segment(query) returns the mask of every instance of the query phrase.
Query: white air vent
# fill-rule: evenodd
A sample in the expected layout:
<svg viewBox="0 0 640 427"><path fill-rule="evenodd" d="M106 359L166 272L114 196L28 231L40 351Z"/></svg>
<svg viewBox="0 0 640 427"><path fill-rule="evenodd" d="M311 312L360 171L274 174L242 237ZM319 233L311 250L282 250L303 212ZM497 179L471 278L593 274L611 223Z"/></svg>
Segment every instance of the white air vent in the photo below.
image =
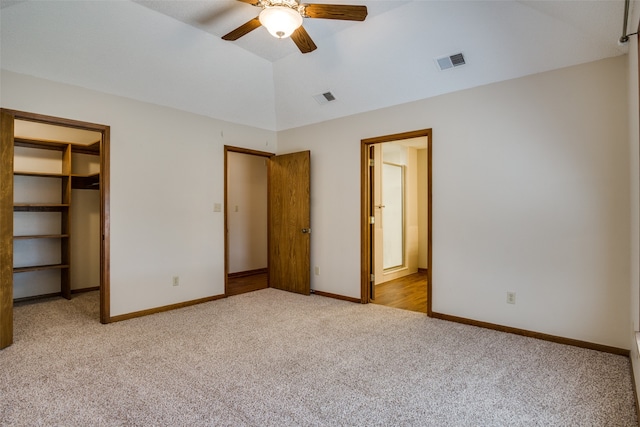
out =
<svg viewBox="0 0 640 427"><path fill-rule="evenodd" d="M462 53L458 53L453 55L435 58L436 63L438 67L441 71L461 66L466 64L464 57Z"/></svg>
<svg viewBox="0 0 640 427"><path fill-rule="evenodd" d="M335 100L336 99L334 95L330 92L329 91L321 94L315 95L313 97L316 101L317 102L322 105Z"/></svg>

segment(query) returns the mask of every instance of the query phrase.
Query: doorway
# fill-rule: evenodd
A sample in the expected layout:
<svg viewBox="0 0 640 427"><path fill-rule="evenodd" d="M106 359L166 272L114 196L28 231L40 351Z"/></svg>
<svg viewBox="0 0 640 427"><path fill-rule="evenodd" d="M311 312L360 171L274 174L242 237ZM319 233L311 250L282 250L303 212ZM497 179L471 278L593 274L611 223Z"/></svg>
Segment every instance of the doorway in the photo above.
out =
<svg viewBox="0 0 640 427"><path fill-rule="evenodd" d="M431 198L431 130L427 129L362 140L362 236L361 240L362 260L361 294L363 303L371 302L431 314L432 235L431 226L432 203Z"/></svg>
<svg viewBox="0 0 640 427"><path fill-rule="evenodd" d="M225 216L225 296L231 296L263 289L269 287L268 274L268 183L267 162L274 154L235 147L225 146L225 191L224 196Z"/></svg>
<svg viewBox="0 0 640 427"><path fill-rule="evenodd" d="M1 130L0 147L0 173L2 180L0 195L0 220L2 227L0 242L2 249L0 279L0 349L13 343L13 309L15 297L37 297L43 294L58 295L70 299L72 293L99 289L100 309L100 321L107 324L110 320L109 299L109 126L5 109L0 109ZM92 240L89 250L77 250L77 244L85 238ZM30 274L49 274L48 279L24 280ZM90 260L85 256L91 253L99 254L99 260ZM81 212L93 212L90 218L82 218ZM19 291L14 295L15 284L21 285ZM47 169L57 162L57 170ZM73 229L78 230L79 236L74 236ZM21 257L16 265L15 254ZM53 192L44 191L48 186ZM37 201L27 200L34 196ZM75 271L70 267L77 264ZM53 254L52 261L46 261ZM58 283L53 280L57 275Z"/></svg>
<svg viewBox="0 0 640 427"><path fill-rule="evenodd" d="M267 162L267 267L268 287L308 295L310 294L310 151L299 152L280 155L235 147L225 146L225 296L229 291L230 243L230 209L235 212L235 204L230 206L229 181L229 161L235 152L259 157Z"/></svg>

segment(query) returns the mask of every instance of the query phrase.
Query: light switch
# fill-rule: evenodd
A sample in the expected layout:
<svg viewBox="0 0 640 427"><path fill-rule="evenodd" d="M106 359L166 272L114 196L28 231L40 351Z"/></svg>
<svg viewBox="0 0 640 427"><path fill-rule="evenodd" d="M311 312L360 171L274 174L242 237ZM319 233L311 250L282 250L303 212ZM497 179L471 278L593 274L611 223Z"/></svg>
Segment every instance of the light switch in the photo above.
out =
<svg viewBox="0 0 640 427"><path fill-rule="evenodd" d="M214 212L221 212L221 204L219 203L214 203Z"/></svg>

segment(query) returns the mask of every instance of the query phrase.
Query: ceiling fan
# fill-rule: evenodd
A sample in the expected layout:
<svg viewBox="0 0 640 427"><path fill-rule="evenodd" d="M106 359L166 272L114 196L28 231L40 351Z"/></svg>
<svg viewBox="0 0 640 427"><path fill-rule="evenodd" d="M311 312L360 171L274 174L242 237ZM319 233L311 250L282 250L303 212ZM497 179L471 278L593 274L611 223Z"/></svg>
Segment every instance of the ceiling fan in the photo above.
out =
<svg viewBox="0 0 640 427"><path fill-rule="evenodd" d="M263 25L275 38L291 38L303 54L313 52L317 47L302 25L304 18L315 18L360 21L364 21L367 15L367 7L358 5L312 4L306 4L300 3L296 0L237 0L262 9L258 17L254 18L223 36L222 39L232 41L236 40Z"/></svg>

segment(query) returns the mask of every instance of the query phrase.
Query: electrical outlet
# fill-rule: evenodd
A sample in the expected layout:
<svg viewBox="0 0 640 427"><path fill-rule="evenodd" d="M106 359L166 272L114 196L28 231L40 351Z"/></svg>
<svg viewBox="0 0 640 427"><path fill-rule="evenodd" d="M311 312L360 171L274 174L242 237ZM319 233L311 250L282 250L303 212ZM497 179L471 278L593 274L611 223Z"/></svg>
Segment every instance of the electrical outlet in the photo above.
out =
<svg viewBox="0 0 640 427"><path fill-rule="evenodd" d="M179 286L179 276L173 276L172 282L173 284L173 286Z"/></svg>
<svg viewBox="0 0 640 427"><path fill-rule="evenodd" d="M516 302L516 293L514 292L507 292L507 296L506 301L508 304L515 304Z"/></svg>
<svg viewBox="0 0 640 427"><path fill-rule="evenodd" d="M314 272L316 276L319 276L320 274L320 270L318 266L317 265L314 269Z"/></svg>

